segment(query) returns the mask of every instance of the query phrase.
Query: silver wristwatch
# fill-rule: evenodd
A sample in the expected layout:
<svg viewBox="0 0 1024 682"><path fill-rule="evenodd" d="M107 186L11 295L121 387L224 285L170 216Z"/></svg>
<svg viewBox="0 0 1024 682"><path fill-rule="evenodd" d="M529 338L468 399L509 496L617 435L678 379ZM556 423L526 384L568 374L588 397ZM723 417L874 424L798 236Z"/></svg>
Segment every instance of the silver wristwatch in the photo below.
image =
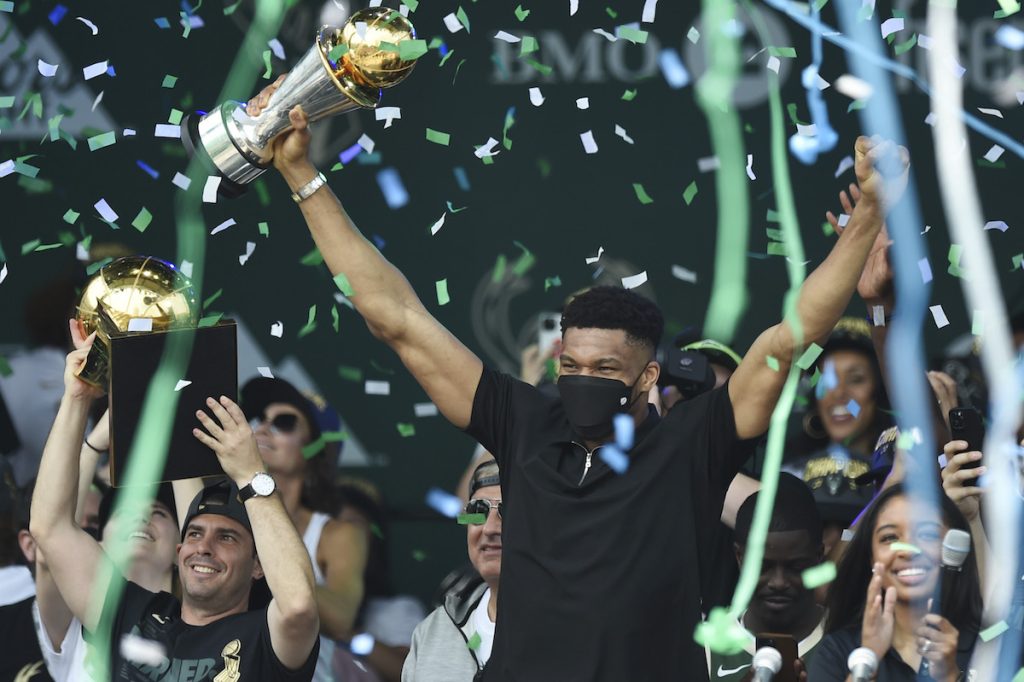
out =
<svg viewBox="0 0 1024 682"><path fill-rule="evenodd" d="M243 503L253 497L267 497L274 493L276 489L276 483L270 474L265 472L259 472L254 475L249 484L240 489L238 495L239 500Z"/></svg>
<svg viewBox="0 0 1024 682"><path fill-rule="evenodd" d="M291 195L293 200L297 203L301 203L324 185L327 180L323 173L319 172L314 178Z"/></svg>

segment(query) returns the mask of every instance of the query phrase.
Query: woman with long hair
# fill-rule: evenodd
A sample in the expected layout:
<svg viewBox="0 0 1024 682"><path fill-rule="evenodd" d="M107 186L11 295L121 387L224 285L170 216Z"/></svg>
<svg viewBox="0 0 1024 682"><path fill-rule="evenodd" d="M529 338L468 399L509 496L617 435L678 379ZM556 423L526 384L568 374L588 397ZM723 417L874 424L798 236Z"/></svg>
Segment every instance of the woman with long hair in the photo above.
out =
<svg viewBox="0 0 1024 682"><path fill-rule="evenodd" d="M979 628L982 606L979 578L973 547L958 577L944 589L946 600L940 600L941 555L943 538L948 529L968 530L968 523L953 501L939 491L939 506L912 500L902 485L895 485L883 491L868 508L848 546L828 592L826 634L810 664L809 679L819 682L847 680L847 656L861 646L873 650L879 661L877 681L918 680L918 670L926 669L930 678L942 682L956 682L968 664Z"/></svg>

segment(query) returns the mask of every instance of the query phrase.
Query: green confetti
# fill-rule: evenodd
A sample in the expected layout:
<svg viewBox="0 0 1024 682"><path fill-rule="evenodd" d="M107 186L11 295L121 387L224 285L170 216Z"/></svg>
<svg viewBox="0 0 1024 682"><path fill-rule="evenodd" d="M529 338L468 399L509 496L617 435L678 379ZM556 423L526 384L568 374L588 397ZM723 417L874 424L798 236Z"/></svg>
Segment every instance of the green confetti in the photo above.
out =
<svg viewBox="0 0 1024 682"><path fill-rule="evenodd" d="M183 116L183 112L175 108L172 108L169 114L168 118L168 122L173 125L179 125Z"/></svg>
<svg viewBox="0 0 1024 682"><path fill-rule="evenodd" d="M512 242L522 250L522 254L512 266L512 270L514 274L521 277L530 269L532 268L535 262L535 256L523 245L517 241Z"/></svg>
<svg viewBox="0 0 1024 682"><path fill-rule="evenodd" d="M799 368L806 371L812 366L821 354L823 350L822 347L817 344L812 342L808 348L803 353L796 363Z"/></svg>
<svg viewBox="0 0 1024 682"><path fill-rule="evenodd" d="M784 239L782 230L780 229L766 228L766 235L770 240L779 241L783 241Z"/></svg>
<svg viewBox="0 0 1024 682"><path fill-rule="evenodd" d="M35 250L41 242L40 238L30 241L23 244L21 248L21 255L23 256Z"/></svg>
<svg viewBox="0 0 1024 682"><path fill-rule="evenodd" d="M140 233L145 231L152 221L152 214L143 206L136 217L132 220L131 225L139 231Z"/></svg>
<svg viewBox="0 0 1024 682"><path fill-rule="evenodd" d="M450 301L447 279L443 279L435 282L436 293L438 304L441 306L448 304Z"/></svg>
<svg viewBox="0 0 1024 682"><path fill-rule="evenodd" d="M618 17L618 13L610 7L606 5L605 10L606 12L610 18L615 19Z"/></svg>
<svg viewBox="0 0 1024 682"><path fill-rule="evenodd" d="M299 331L296 338L302 338L311 333L316 329L316 318L317 308L316 304L312 304L308 312L307 322Z"/></svg>
<svg viewBox="0 0 1024 682"><path fill-rule="evenodd" d="M342 429L338 431L326 431L322 432L322 437L325 442L336 442L348 440L348 433Z"/></svg>
<svg viewBox="0 0 1024 682"><path fill-rule="evenodd" d="M426 130L426 139L429 141L439 145L448 146L450 139L450 134L432 129L428 127Z"/></svg>
<svg viewBox="0 0 1024 682"><path fill-rule="evenodd" d="M90 151L95 151L114 144L116 143L116 136L114 131L111 131L88 138L88 144Z"/></svg>
<svg viewBox="0 0 1024 682"><path fill-rule="evenodd" d="M223 292L223 287L214 293L203 301L203 308L205 309L209 307L214 302L222 296Z"/></svg>
<svg viewBox="0 0 1024 682"><path fill-rule="evenodd" d="M688 206L692 203L693 199L698 193L698 189L696 181L691 181L691 182L684 191L683 196L685 202Z"/></svg>
<svg viewBox="0 0 1024 682"><path fill-rule="evenodd" d="M35 248L35 252L39 252L51 250L56 248L60 248L65 245L61 243L52 243L48 244L41 244Z"/></svg>
<svg viewBox="0 0 1024 682"><path fill-rule="evenodd" d="M815 0L815 8L820 12L821 9L827 4L829 0Z"/></svg>
<svg viewBox="0 0 1024 682"><path fill-rule="evenodd" d="M418 562L422 562L427 558L427 554L423 550L415 549L410 553L413 559Z"/></svg>
<svg viewBox="0 0 1024 682"><path fill-rule="evenodd" d="M400 423L402 422L396 424L397 429L401 437L411 437L415 435L415 426L410 423Z"/></svg>
<svg viewBox="0 0 1024 682"><path fill-rule="evenodd" d="M371 360L371 365L375 370L379 372L390 376L394 376L395 372L394 370L383 366L379 364L374 360Z"/></svg>
<svg viewBox="0 0 1024 682"><path fill-rule="evenodd" d="M415 12L418 7L419 0L404 0L404 4L408 7L410 11Z"/></svg>
<svg viewBox="0 0 1024 682"><path fill-rule="evenodd" d="M452 79L452 84L453 86L456 80L461 68L466 61L466 59L461 59L455 68L455 72Z"/></svg>
<svg viewBox="0 0 1024 682"><path fill-rule="evenodd" d="M341 378L348 381L357 382L362 382L363 378L363 373L361 369L354 367L342 365L338 367L338 373Z"/></svg>
<svg viewBox="0 0 1024 682"><path fill-rule="evenodd" d="M623 93L621 97L622 101L633 101L637 94L637 89L629 90L631 89L626 89Z"/></svg>
<svg viewBox="0 0 1024 682"><path fill-rule="evenodd" d="M412 39L401 41L398 46L399 58L406 61L412 61L417 59L427 53L428 49L426 40Z"/></svg>
<svg viewBox="0 0 1024 682"><path fill-rule="evenodd" d="M779 242L769 242L767 246L767 255L779 255L784 256L788 255L785 243Z"/></svg>
<svg viewBox="0 0 1024 682"><path fill-rule="evenodd" d="M272 74L271 55L271 51L268 49L263 51L262 56L265 70L262 76L265 79L270 79Z"/></svg>
<svg viewBox="0 0 1024 682"><path fill-rule="evenodd" d="M508 150L512 150L512 142L508 134L509 131L516 121L513 115L513 109L511 109L507 110L503 126L502 137L502 142L505 149Z"/></svg>
<svg viewBox="0 0 1024 682"><path fill-rule="evenodd" d="M319 454L323 449L325 442L326 442L322 434L318 439L302 447L301 451L304 459L310 459Z"/></svg>
<svg viewBox="0 0 1024 682"><path fill-rule="evenodd" d="M1020 11L1020 6L1018 5L1010 9L1002 9L997 11L993 13L993 18L997 19L1001 19L1006 18Z"/></svg>
<svg viewBox="0 0 1024 682"><path fill-rule="evenodd" d="M161 88L173 88L176 84L178 77L168 74L163 77Z"/></svg>
<svg viewBox="0 0 1024 682"><path fill-rule="evenodd" d="M537 39L532 36L524 36L521 43L520 56L524 56L532 53L538 50L539 46Z"/></svg>
<svg viewBox="0 0 1024 682"><path fill-rule="evenodd" d="M766 357L766 361L769 368L776 372L780 371L780 365L778 359L770 355Z"/></svg>
<svg viewBox="0 0 1024 682"><path fill-rule="evenodd" d="M332 62L336 63L343 56L349 51L348 45L344 44L339 44L332 48L328 53L328 59Z"/></svg>
<svg viewBox="0 0 1024 682"><path fill-rule="evenodd" d="M15 96L0 96L0 109L5 109L13 107L15 102Z"/></svg>
<svg viewBox="0 0 1024 682"><path fill-rule="evenodd" d="M205 316L199 321L198 326L199 328L203 328L215 326L219 322L223 316L223 313L215 313Z"/></svg>
<svg viewBox="0 0 1024 682"><path fill-rule="evenodd" d="M307 266L316 266L323 263L323 257L318 248L314 247L315 248L300 259L300 264Z"/></svg>
<svg viewBox="0 0 1024 682"><path fill-rule="evenodd" d="M984 324L983 311L979 310L974 310L972 320L972 335L977 336L983 335Z"/></svg>
<svg viewBox="0 0 1024 682"><path fill-rule="evenodd" d="M258 225L259 234L266 237L269 237L269 227L267 222L259 222Z"/></svg>
<svg viewBox="0 0 1024 682"><path fill-rule="evenodd" d="M0 377L8 377L12 375L13 371L7 359L2 355L0 355Z"/></svg>
<svg viewBox="0 0 1024 682"><path fill-rule="evenodd" d="M447 209L453 214L466 210L469 206L457 208L456 209L453 205L451 201L446 201Z"/></svg>
<svg viewBox="0 0 1024 682"><path fill-rule="evenodd" d="M827 237L833 235L835 231L831 224L827 220L821 224L823 234Z"/></svg>
<svg viewBox="0 0 1024 682"><path fill-rule="evenodd" d="M979 635L983 642L989 642L1009 630L1008 624L1004 621L999 621L999 622L981 631Z"/></svg>
<svg viewBox="0 0 1024 682"><path fill-rule="evenodd" d="M646 44L648 37L648 32L646 31L629 26L622 26L618 28L617 35L621 38L627 40L635 44Z"/></svg>
<svg viewBox="0 0 1024 682"><path fill-rule="evenodd" d="M233 14L240 4L241 4L242 0L238 0L231 5L224 8L223 12L225 16L229 16Z"/></svg>
<svg viewBox="0 0 1024 682"><path fill-rule="evenodd" d="M517 6L514 12L517 19L522 22L527 18L530 13L530 10L524 10L521 5L517 5Z"/></svg>
<svg viewBox="0 0 1024 682"><path fill-rule="evenodd" d="M476 650L480 647L481 643L481 637L478 632L474 632L472 636L467 640L467 647L471 650Z"/></svg>
<svg viewBox="0 0 1024 682"><path fill-rule="evenodd" d="M891 550L897 552L905 551L914 554L921 554L922 550L913 544L900 542L894 542L889 545Z"/></svg>
<svg viewBox="0 0 1024 682"><path fill-rule="evenodd" d="M549 288L556 287L561 287L562 283L559 276L556 275L545 279L544 289L546 292Z"/></svg>
<svg viewBox="0 0 1024 682"><path fill-rule="evenodd" d="M379 50L386 52L391 52L396 53L400 50L396 44L385 41L380 41L377 46Z"/></svg>
<svg viewBox="0 0 1024 682"><path fill-rule="evenodd" d="M333 277L333 281L342 294L350 298L355 295L346 275L342 272L340 272Z"/></svg>
<svg viewBox="0 0 1024 682"><path fill-rule="evenodd" d="M632 185L637 198L641 204L645 205L653 203L654 200L649 196L641 183L633 183Z"/></svg>
<svg viewBox="0 0 1024 682"><path fill-rule="evenodd" d="M847 113L857 110L863 109L866 105L866 100L855 100L848 105Z"/></svg>
<svg viewBox="0 0 1024 682"><path fill-rule="evenodd" d="M913 34L907 41L895 44L894 53L897 56L902 55L914 47L917 43L917 34Z"/></svg>
<svg viewBox="0 0 1024 682"><path fill-rule="evenodd" d="M1024 682L1024 668L1021 668L1015 675L1010 682Z"/></svg>
<svg viewBox="0 0 1024 682"><path fill-rule="evenodd" d="M332 326L333 329L336 334L339 330L340 320L338 311L336 306L332 305L331 314L332 312Z"/></svg>
<svg viewBox="0 0 1024 682"><path fill-rule="evenodd" d="M60 123L63 117L63 114L58 114L50 119L48 122L48 128L50 140L52 142L60 138Z"/></svg>
<svg viewBox="0 0 1024 682"><path fill-rule="evenodd" d="M1024 252L1017 254L1012 257L1013 270L1021 269L1024 262Z"/></svg>
<svg viewBox="0 0 1024 682"><path fill-rule="evenodd" d="M63 216L63 220L69 224L74 225L80 215L80 214L72 209L68 209Z"/></svg>
<svg viewBox="0 0 1024 682"><path fill-rule="evenodd" d="M459 6L456 12L456 16L459 21L466 29L467 33L471 33L470 23L467 15L463 8Z"/></svg>
<svg viewBox="0 0 1024 682"><path fill-rule="evenodd" d="M507 257L503 254L499 254L497 257L492 276L492 282L496 284L502 281L505 275L507 267Z"/></svg>
<svg viewBox="0 0 1024 682"><path fill-rule="evenodd" d="M769 46L768 49L769 55L778 57L789 58L795 58L797 55L795 47L779 47Z"/></svg>
<svg viewBox="0 0 1024 682"><path fill-rule="evenodd" d="M439 63L439 67L443 67L444 65L455 52L455 49L450 49L442 58Z"/></svg>
<svg viewBox="0 0 1024 682"><path fill-rule="evenodd" d="M693 637L697 643L707 647L716 652L729 655L740 653L748 643L750 635L740 624L727 608L721 607L713 607L706 620L698 624Z"/></svg>
<svg viewBox="0 0 1024 682"><path fill-rule="evenodd" d="M835 579L837 573L835 564L829 560L819 565L802 571L802 579L804 587L809 590L813 590L820 586L830 583Z"/></svg>
<svg viewBox="0 0 1024 682"><path fill-rule="evenodd" d="M768 207L766 214L766 221L776 223L780 222L780 214L776 211Z"/></svg>

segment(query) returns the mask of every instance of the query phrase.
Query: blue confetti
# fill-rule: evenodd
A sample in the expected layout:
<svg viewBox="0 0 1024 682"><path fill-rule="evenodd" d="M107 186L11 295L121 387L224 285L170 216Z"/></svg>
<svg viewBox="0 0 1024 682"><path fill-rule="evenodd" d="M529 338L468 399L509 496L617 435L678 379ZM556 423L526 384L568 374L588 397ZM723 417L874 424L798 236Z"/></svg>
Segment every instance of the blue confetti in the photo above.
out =
<svg viewBox="0 0 1024 682"><path fill-rule="evenodd" d="M855 400L851 399L846 405L846 408L855 419L859 416L861 409L859 404Z"/></svg>
<svg viewBox="0 0 1024 682"><path fill-rule="evenodd" d="M442 58L449 53L449 49L445 43L441 43L438 47L439 54Z"/></svg>
<svg viewBox="0 0 1024 682"><path fill-rule="evenodd" d="M362 154L356 157L356 162L361 165L380 165L382 158L380 151L374 151L376 152Z"/></svg>
<svg viewBox="0 0 1024 682"><path fill-rule="evenodd" d="M158 17L153 19L157 26L162 29L170 29L170 24L166 17Z"/></svg>
<svg viewBox="0 0 1024 682"><path fill-rule="evenodd" d="M386 241L381 236L377 234L373 234L372 239L379 251L384 249L386 245Z"/></svg>
<svg viewBox="0 0 1024 682"><path fill-rule="evenodd" d="M65 6L58 4L53 8L48 17L50 22L55 26L61 21L66 14L68 10Z"/></svg>
<svg viewBox="0 0 1024 682"><path fill-rule="evenodd" d="M351 638L349 645L351 652L359 656L368 656L372 651L375 645L375 639L370 633L359 633Z"/></svg>
<svg viewBox="0 0 1024 682"><path fill-rule="evenodd" d="M460 189L467 192L471 189L467 174L465 170L462 166L456 166L453 170L456 181Z"/></svg>
<svg viewBox="0 0 1024 682"><path fill-rule="evenodd" d="M357 142L339 154L339 160L343 165L347 164L363 151L362 147Z"/></svg>
<svg viewBox="0 0 1024 682"><path fill-rule="evenodd" d="M113 65L112 64L108 64L108 68L107 69L106 74L111 77L116 77L116 73Z"/></svg>
<svg viewBox="0 0 1024 682"><path fill-rule="evenodd" d="M426 504L444 516L451 518L456 518L461 511L463 506L461 501L458 497L439 488L435 487L428 490L426 497Z"/></svg>
<svg viewBox="0 0 1024 682"><path fill-rule="evenodd" d="M829 358L824 361L824 371L815 388L815 397L820 400L827 392L838 386L838 377L835 368L834 360Z"/></svg>
<svg viewBox="0 0 1024 682"><path fill-rule="evenodd" d="M376 178L382 193L389 208L396 209L403 207L409 202L409 195L405 188L397 169L390 167L378 172Z"/></svg>
<svg viewBox="0 0 1024 682"><path fill-rule="evenodd" d="M622 413L614 416L615 441L617 448L623 451L627 451L633 447L635 421L629 414Z"/></svg>
<svg viewBox="0 0 1024 682"><path fill-rule="evenodd" d="M602 447L599 452L601 458L612 470L621 475L629 468L629 457L613 444L609 444Z"/></svg>
<svg viewBox="0 0 1024 682"><path fill-rule="evenodd" d="M682 61L678 52L674 49L670 48L665 48L659 55L658 60L663 76L670 87L674 89L679 89L688 85L691 79L690 75Z"/></svg>
<svg viewBox="0 0 1024 682"><path fill-rule="evenodd" d="M137 160L136 162L138 166L155 180L159 179L160 175L158 171L157 171L141 160Z"/></svg>

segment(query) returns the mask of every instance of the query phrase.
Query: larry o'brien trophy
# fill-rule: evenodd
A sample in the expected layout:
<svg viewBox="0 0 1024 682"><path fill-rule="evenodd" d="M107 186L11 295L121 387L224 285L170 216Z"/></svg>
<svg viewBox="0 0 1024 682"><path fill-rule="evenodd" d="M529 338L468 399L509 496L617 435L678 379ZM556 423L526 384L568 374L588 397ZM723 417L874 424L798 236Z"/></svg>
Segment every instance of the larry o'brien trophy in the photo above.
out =
<svg viewBox="0 0 1024 682"><path fill-rule="evenodd" d="M271 163L273 139L291 129L288 113L300 104L311 122L330 116L363 108L376 108L381 101L382 89L393 86L409 75L415 65L415 59L402 59L400 43L416 38L414 28L407 18L389 8L379 7L361 10L355 13L340 27L323 26L317 33L316 42L292 69L270 99L268 105L257 117L246 114L244 102L227 101L201 117L189 116L182 122L181 138L190 156L197 154L222 178L218 191L223 197L234 198L243 193L249 183L262 174Z"/></svg>
<svg viewBox="0 0 1024 682"><path fill-rule="evenodd" d="M201 307L191 281L170 262L147 256L126 256L103 266L86 284L76 313L87 333L97 332L92 348L77 376L109 393L110 425L110 468L112 484L120 486L149 389L163 358L165 345L175 335L189 335L192 348L190 359L179 380L169 391L177 391L177 408L165 417L173 420L169 452L164 468L154 480L163 481L222 473L214 452L196 440L190 431L199 424L194 411L204 408L206 396L237 395L236 326L230 320L200 328ZM169 400L175 396L157 396L157 400Z"/></svg>

